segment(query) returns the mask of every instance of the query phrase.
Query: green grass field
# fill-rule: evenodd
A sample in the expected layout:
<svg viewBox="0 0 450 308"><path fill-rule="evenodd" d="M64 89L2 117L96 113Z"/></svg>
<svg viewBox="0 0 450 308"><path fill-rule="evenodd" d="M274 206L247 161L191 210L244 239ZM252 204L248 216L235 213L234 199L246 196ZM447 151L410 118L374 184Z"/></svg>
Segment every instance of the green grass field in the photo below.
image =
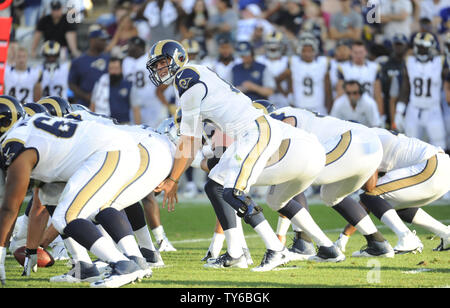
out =
<svg viewBox="0 0 450 308"><path fill-rule="evenodd" d="M357 233L350 239L346 253L347 259L340 263L317 263L306 261L291 262L273 271L261 273L252 272L248 269L205 269L201 260L209 245L215 222L215 218L211 205L196 203L179 203L174 212L167 213L165 209L161 209L161 218L167 235L176 248L177 252L163 252L162 256L166 267L153 270L153 276L138 283L128 285L123 288L289 288L312 287L384 287L389 288L450 287L450 251L440 252L431 251L439 244L439 238L432 239L432 234L422 229L415 228L425 247L421 254L398 255L394 259L374 258L352 258L350 254L365 245L364 237ZM6 259L7 275L6 288L87 288L89 284L53 284L48 281L51 276L59 275L67 271L66 261L60 261L50 268L41 268L29 277L21 277L22 268L11 256ZM345 221L333 210L322 205L311 205L311 214L332 241L336 240L340 231L345 225ZM255 265L259 264L265 250L263 242L250 227L243 226ZM428 206L423 209L446 224L450 224L450 205L444 206ZM375 223L394 247L397 241L395 234L388 229L377 219L373 218ZM276 228L277 214L264 205L264 214L274 228ZM288 237L288 245L292 243L290 233Z"/></svg>

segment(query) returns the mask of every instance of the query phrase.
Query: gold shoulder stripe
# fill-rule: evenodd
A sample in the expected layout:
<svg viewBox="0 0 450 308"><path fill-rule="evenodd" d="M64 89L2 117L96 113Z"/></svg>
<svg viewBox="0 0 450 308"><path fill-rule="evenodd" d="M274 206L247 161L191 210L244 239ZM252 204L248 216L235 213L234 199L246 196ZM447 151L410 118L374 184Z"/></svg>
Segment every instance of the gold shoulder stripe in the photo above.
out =
<svg viewBox="0 0 450 308"><path fill-rule="evenodd" d="M365 194L376 196L388 193L402 189L412 186L417 185L426 181L433 176L436 170L438 165L437 157L436 155L428 159L426 164L423 170L419 173L415 175L385 183L375 187L375 189L370 192L368 192Z"/></svg>

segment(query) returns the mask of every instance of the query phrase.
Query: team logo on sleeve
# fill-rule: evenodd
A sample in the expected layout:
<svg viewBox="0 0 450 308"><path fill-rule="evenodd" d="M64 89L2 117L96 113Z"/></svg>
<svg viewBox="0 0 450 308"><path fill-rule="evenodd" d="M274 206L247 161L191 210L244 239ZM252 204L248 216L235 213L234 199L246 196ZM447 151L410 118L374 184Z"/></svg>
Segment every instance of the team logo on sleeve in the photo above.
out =
<svg viewBox="0 0 450 308"><path fill-rule="evenodd" d="M188 77L188 78L181 79L178 83L178 84L181 88L185 89L185 90L189 88L189 82L191 81L192 77Z"/></svg>

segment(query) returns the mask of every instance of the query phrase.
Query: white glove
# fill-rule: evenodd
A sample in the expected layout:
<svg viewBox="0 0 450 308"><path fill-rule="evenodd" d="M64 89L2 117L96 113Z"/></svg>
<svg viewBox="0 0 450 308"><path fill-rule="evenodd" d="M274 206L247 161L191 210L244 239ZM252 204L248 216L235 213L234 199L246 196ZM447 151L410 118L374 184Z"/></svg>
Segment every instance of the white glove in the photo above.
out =
<svg viewBox="0 0 450 308"><path fill-rule="evenodd" d="M5 285L6 281L5 263L6 251L6 247L0 247L0 281L2 285Z"/></svg>
<svg viewBox="0 0 450 308"><path fill-rule="evenodd" d="M406 104L405 104L402 102L398 102L396 106L396 110L395 119L394 119L397 130L404 132L404 113L406 109Z"/></svg>
<svg viewBox="0 0 450 308"><path fill-rule="evenodd" d="M31 272L31 271L36 272L37 272L38 265L37 264L37 250L31 251L28 249L26 249L26 257L24 263L24 269L22 275L23 276L30 276Z"/></svg>

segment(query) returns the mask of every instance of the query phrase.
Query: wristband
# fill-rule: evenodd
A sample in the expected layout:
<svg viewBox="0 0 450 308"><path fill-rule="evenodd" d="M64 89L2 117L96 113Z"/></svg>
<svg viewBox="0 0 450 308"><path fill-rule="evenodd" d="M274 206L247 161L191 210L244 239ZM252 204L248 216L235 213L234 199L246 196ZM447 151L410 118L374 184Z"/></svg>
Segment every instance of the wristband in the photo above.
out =
<svg viewBox="0 0 450 308"><path fill-rule="evenodd" d="M177 184L178 184L179 181L174 179L170 176L167 178L172 181Z"/></svg>

